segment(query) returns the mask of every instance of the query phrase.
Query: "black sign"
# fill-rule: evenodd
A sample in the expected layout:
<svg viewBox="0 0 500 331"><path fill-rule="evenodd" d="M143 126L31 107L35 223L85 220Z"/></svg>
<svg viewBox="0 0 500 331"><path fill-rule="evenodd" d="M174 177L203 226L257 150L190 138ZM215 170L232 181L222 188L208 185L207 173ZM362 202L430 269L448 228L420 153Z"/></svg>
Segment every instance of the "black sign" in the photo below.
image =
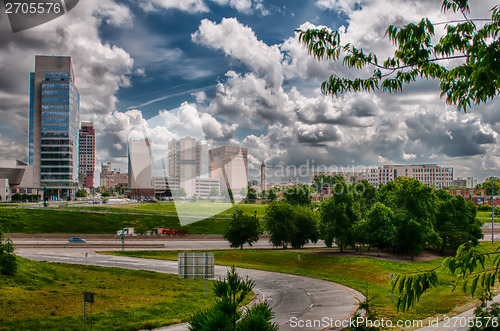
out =
<svg viewBox="0 0 500 331"><path fill-rule="evenodd" d="M87 302L94 303L94 293L92 292L84 292L84 302Z"/></svg>

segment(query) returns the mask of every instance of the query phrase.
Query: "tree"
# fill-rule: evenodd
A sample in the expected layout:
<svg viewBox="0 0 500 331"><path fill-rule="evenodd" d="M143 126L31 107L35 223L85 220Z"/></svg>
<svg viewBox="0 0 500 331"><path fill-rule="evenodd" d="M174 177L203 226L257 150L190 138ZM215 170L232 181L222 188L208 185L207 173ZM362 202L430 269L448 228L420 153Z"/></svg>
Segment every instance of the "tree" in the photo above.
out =
<svg viewBox="0 0 500 331"><path fill-rule="evenodd" d="M319 236L318 228L319 222L319 216L317 212L308 206L294 206L294 219L295 227L296 231L292 237L291 246L296 249L300 249L302 247L310 241L314 243L318 242Z"/></svg>
<svg viewBox="0 0 500 331"><path fill-rule="evenodd" d="M396 228L394 224L394 214L390 208L377 201L366 215L366 219L363 222L362 230L363 236L366 243L379 249L379 250L387 248L392 246L396 237Z"/></svg>
<svg viewBox="0 0 500 331"><path fill-rule="evenodd" d="M238 248L243 249L243 245L246 243L250 246L259 240L259 236L261 233L260 227L260 223L256 215L251 216L244 214L241 210L237 210L232 216L230 221L229 226L226 230L223 235L224 239L230 242L230 246L234 248Z"/></svg>
<svg viewBox="0 0 500 331"><path fill-rule="evenodd" d="M294 249L299 249L310 241L317 242L319 236L318 231L319 215L309 206L292 205L285 201L275 201L266 208L265 214L266 228L270 235L270 241L273 246L286 248L289 243Z"/></svg>
<svg viewBox="0 0 500 331"><path fill-rule="evenodd" d="M101 195L103 196L101 197L109 197L110 195L111 194L107 192L103 192Z"/></svg>
<svg viewBox="0 0 500 331"><path fill-rule="evenodd" d="M16 273L18 266L17 256L13 254L15 249L13 244L10 238L4 241L2 229L0 227L0 274L8 276L12 276Z"/></svg>
<svg viewBox="0 0 500 331"><path fill-rule="evenodd" d="M344 247L355 244L354 226L359 220L359 204L354 195L354 190L352 190L349 184L344 182L341 184L343 188L341 192L337 192L325 201L323 201L320 207L321 218L320 229L320 237L324 240L327 247L332 247L333 242L336 242L342 252Z"/></svg>
<svg viewBox="0 0 500 331"><path fill-rule="evenodd" d="M245 298L252 290L255 286L254 282L248 278L244 279L238 275L234 266L227 273L226 279L216 281L213 288L213 292L216 297L216 302L212 307L194 314L190 317L188 329L191 331L239 331L247 330L278 331L278 326L270 320L275 316L268 303L264 302L258 303L247 309L244 313L238 308Z"/></svg>
<svg viewBox="0 0 500 331"><path fill-rule="evenodd" d="M292 205L284 201L275 201L265 208L265 214L266 228L270 235L270 241L273 246L286 248L288 244L292 242L293 234L297 231L294 219L294 210Z"/></svg>
<svg viewBox="0 0 500 331"><path fill-rule="evenodd" d="M271 200L271 202L276 200L277 199L277 195L276 194L275 189L271 189L268 194L267 197L270 202Z"/></svg>
<svg viewBox="0 0 500 331"><path fill-rule="evenodd" d="M317 192L321 194L322 193L324 188L331 188L337 183L343 183L345 178L341 175L337 175L339 174L334 175L318 174L319 175L315 175L312 186L316 189Z"/></svg>
<svg viewBox="0 0 500 331"><path fill-rule="evenodd" d="M76 197L80 197L83 198L87 197L87 191L84 189L79 189L78 191L77 189L76 196Z"/></svg>
<svg viewBox="0 0 500 331"><path fill-rule="evenodd" d="M248 200L256 200L258 198L256 190L250 186L248 186L246 196Z"/></svg>
<svg viewBox="0 0 500 331"><path fill-rule="evenodd" d="M436 194L438 198L438 206L436 216L436 230L441 238L442 242L441 248L441 252L448 248L454 251L462 244L470 241L477 243L479 239L483 237L480 221L476 217L476 208L472 202L466 203L465 199L461 196L453 196L448 192L444 190L437 190Z"/></svg>
<svg viewBox="0 0 500 331"><path fill-rule="evenodd" d="M437 200L432 188L423 185L420 181L411 178L399 177L393 181L379 187L379 196L382 203L391 208L394 213L395 217L394 223L396 227L397 231L395 243L395 249L401 252L405 252L417 255L428 245L437 247L441 245L441 240L438 234L435 230L435 220Z"/></svg>
<svg viewBox="0 0 500 331"><path fill-rule="evenodd" d="M210 197L215 197L220 195L219 190L217 186L213 186L210 191L209 194Z"/></svg>
<svg viewBox="0 0 500 331"><path fill-rule="evenodd" d="M482 184L478 185L478 188L481 189L485 190L486 194L487 195L491 195L492 189L492 182L491 178L489 179L484 181ZM493 191L494 195L499 195L500 193L500 179L498 178L494 178L493 183Z"/></svg>
<svg viewBox="0 0 500 331"><path fill-rule="evenodd" d="M386 34L396 47L395 55L380 63L375 53L365 53L365 51L350 44L342 45L339 32L325 28L321 29L296 30L302 43L307 46L309 53L317 59L339 60L343 54L343 64L351 68L361 69L368 66L374 68L372 76L366 79L362 78L348 79L333 74L321 86L322 93L336 95L349 91L373 91L377 89L392 92L397 92L403 90L403 84L410 84L419 77L427 79L436 79L440 81L441 95L446 95L446 102L466 111L472 102L480 104L497 96L500 88L500 68L498 61L500 54L499 39L500 12L498 5L491 10L491 19L481 28L476 27L476 20L468 18L469 8L468 0L443 0L442 5L442 12L451 10L462 14L465 19L446 23L446 31L437 43L433 44L434 26L426 17L416 24L411 23L399 28L391 25L387 29ZM461 63L449 68L452 59L461 59Z"/></svg>
<svg viewBox="0 0 500 331"><path fill-rule="evenodd" d="M187 194L184 188L180 187L175 193L175 196L180 197L185 197Z"/></svg>
<svg viewBox="0 0 500 331"><path fill-rule="evenodd" d="M304 205L311 206L311 187L307 185L303 184L298 184L295 186L287 189L284 194L285 201L293 205Z"/></svg>

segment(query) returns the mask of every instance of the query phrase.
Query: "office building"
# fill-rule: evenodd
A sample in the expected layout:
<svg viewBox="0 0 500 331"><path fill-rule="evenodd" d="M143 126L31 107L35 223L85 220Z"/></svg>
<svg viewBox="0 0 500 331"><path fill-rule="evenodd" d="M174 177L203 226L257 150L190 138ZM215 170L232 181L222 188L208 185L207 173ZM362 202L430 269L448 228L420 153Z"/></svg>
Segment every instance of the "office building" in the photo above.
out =
<svg viewBox="0 0 500 331"><path fill-rule="evenodd" d="M338 175L342 175L347 182L353 183L364 180L377 187L382 184L386 184L389 182L394 180L399 177L406 177L415 179L421 181L424 185L438 188L449 187L453 185L453 168L449 167L442 167L435 164L425 164L421 165L384 165L380 167L364 169L360 171L348 170L344 171L322 172L315 172L310 175L313 182L314 176L319 174Z"/></svg>
<svg viewBox="0 0 500 331"><path fill-rule="evenodd" d="M95 132L94 128L93 123L89 122L82 122L79 134L79 172L83 180L82 186L86 188L94 188L95 159Z"/></svg>
<svg viewBox="0 0 500 331"><path fill-rule="evenodd" d="M71 57L57 56L35 56L35 71L30 74L29 130L29 165L33 165L34 173L33 178L35 187L47 187L46 194L56 198L74 197L78 184L78 140L79 118L79 92L75 85L75 77L72 64Z"/></svg>
<svg viewBox="0 0 500 331"><path fill-rule="evenodd" d="M106 163L108 164L101 163L100 184L101 188L103 185L107 191L114 190L116 186L123 186L128 187L129 178L127 173L123 173L118 169L113 169L111 162Z"/></svg>
<svg viewBox="0 0 500 331"><path fill-rule="evenodd" d="M221 189L231 188L234 194L239 194L240 190L247 187L248 183L248 150L245 148L226 146L224 146L209 150L209 173L211 178L221 178Z"/></svg>
<svg viewBox="0 0 500 331"><path fill-rule="evenodd" d="M129 189L152 189L152 155L151 138L145 138L136 140L132 139L129 140L128 149L128 185Z"/></svg>
<svg viewBox="0 0 500 331"><path fill-rule="evenodd" d="M203 148L201 140L197 140L191 137L186 137L181 139L174 139L168 142L168 177L169 181L178 182L181 188L183 188L186 192L187 196L191 196L197 192L196 189L197 184L196 179L202 175L202 152Z"/></svg>
<svg viewBox="0 0 500 331"><path fill-rule="evenodd" d="M171 195L173 196L177 190L181 187L181 183L178 177L153 177L153 183L155 191L155 195L166 196L169 194L165 193L169 190ZM198 177L194 179L195 185L194 194L200 197L208 197L213 187L216 187L220 193L220 178L208 178Z"/></svg>
<svg viewBox="0 0 500 331"><path fill-rule="evenodd" d="M0 159L0 197L1 201L9 201L12 195L17 193L22 194L35 195L39 195L41 200L43 196L43 190L40 188L35 188L33 184L33 166L28 165L27 163L19 160L7 159Z"/></svg>
<svg viewBox="0 0 500 331"><path fill-rule="evenodd" d="M464 187L468 189L474 189L477 185L477 179L475 179L472 177L468 177L466 178L457 178L453 180L453 185L451 186L458 187Z"/></svg>

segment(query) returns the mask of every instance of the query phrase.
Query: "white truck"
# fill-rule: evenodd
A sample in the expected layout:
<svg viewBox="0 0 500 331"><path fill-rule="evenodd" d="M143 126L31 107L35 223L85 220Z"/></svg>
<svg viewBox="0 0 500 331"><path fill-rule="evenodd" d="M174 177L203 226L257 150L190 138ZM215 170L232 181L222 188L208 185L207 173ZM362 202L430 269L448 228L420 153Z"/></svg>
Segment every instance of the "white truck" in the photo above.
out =
<svg viewBox="0 0 500 331"><path fill-rule="evenodd" d="M117 235L122 235L122 234L126 236L129 236L134 235L134 228L124 228L121 230L117 231Z"/></svg>

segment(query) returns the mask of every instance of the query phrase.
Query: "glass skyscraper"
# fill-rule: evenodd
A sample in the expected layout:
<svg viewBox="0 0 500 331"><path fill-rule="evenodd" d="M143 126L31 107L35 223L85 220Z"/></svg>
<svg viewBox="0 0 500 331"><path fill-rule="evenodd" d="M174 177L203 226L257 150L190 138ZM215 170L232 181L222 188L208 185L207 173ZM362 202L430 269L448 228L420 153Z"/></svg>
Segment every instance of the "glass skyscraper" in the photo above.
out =
<svg viewBox="0 0 500 331"><path fill-rule="evenodd" d="M78 148L79 114L79 93L75 85L75 79L70 57L52 56L35 56L35 72L30 74L30 101L29 134L29 163L34 166L34 185L46 189L46 194L59 198L73 197L78 187Z"/></svg>

